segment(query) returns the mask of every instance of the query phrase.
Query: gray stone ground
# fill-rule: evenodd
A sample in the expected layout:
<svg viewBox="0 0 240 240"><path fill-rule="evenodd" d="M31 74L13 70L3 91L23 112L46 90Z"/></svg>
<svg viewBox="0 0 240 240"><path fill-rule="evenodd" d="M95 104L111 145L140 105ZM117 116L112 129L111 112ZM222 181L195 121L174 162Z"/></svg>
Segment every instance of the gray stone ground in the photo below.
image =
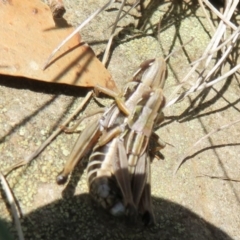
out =
<svg viewBox="0 0 240 240"><path fill-rule="evenodd" d="M204 174L214 176L222 176L240 180L240 146L240 123L213 135L191 151L190 156L175 176L173 172L178 160L194 142L212 130L239 118L240 104L240 82L234 78L230 78L201 94L197 93L165 110L166 121L157 132L163 140L175 146L167 146L162 152L166 160L160 161L154 160L152 167L152 194L157 223L154 228L145 228L140 224L130 225L123 219L113 218L91 201L86 184L86 174L82 165L77 168L69 184L62 187L56 185L55 178L62 168L78 135L74 134L61 134L28 166L14 171L7 177L24 215L22 223L26 239L160 239L172 239L240 239L240 183L198 176ZM170 2L152 1L148 8L142 14L136 9L119 24L122 28L114 45L108 68L120 88L129 79L142 61L159 56L165 56L183 43L194 37L192 42L172 55L168 63L169 73L164 93L168 99L175 86L189 70L189 64L200 56L209 41L211 30L196 1L176 1ZM29 81L25 79L16 79L6 76L0 76L0 169L3 170L32 153L49 135L56 128L74 111L89 89L69 87ZM115 3L111 9L101 14L82 31L83 39L91 45L96 53L101 55L109 35L109 26L113 23L119 3ZM67 0L65 3L67 10L65 17L70 23L76 25L82 21L94 10L107 1L97 1ZM0 216L9 221L9 212L4 201L0 201ZM156 38L156 25L162 16L162 25L159 42ZM85 112L99 107L92 100ZM108 104L109 99L103 99L103 103Z"/></svg>

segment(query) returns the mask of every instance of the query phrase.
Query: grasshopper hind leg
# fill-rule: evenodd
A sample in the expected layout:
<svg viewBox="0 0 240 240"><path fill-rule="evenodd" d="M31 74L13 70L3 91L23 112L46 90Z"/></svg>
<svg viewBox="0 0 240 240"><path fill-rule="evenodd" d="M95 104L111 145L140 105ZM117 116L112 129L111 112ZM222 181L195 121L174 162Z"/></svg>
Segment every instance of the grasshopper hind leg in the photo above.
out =
<svg viewBox="0 0 240 240"><path fill-rule="evenodd" d="M56 180L58 184L64 184L67 180L69 175L73 170L77 164L81 161L84 156L88 155L94 145L98 140L101 134L99 127L98 119L97 119L89 125L89 127L84 129L79 136L67 161L64 168L61 173L57 176Z"/></svg>

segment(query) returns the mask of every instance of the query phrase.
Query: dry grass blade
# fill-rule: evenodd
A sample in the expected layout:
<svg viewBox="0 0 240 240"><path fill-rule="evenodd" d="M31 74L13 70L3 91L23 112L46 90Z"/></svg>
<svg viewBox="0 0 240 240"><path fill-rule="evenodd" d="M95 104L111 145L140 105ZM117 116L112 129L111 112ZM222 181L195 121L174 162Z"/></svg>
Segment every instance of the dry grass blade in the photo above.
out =
<svg viewBox="0 0 240 240"><path fill-rule="evenodd" d="M195 177L207 177L212 179L216 179L228 181L236 182L240 182L240 180L238 179L234 179L226 177L220 176L214 176L203 174Z"/></svg>
<svg viewBox="0 0 240 240"><path fill-rule="evenodd" d="M193 63L193 67L183 79L181 83L174 91L170 97L171 100L165 106L168 107L179 101L183 99L193 92L199 91L211 86L222 80L236 72L239 68L239 65L235 66L234 68L230 70L222 76L208 82L209 80L214 74L218 70L224 65L227 59L240 36L240 28L232 24L230 24L230 20L236 8L238 1L233 2L229 1L227 5L223 15L212 6L208 1L204 0L207 5L214 13L218 12L217 16L219 16L221 20L215 33L203 54L202 57ZM205 60L205 68L200 72L199 77L196 81L191 88L183 92L178 96L172 99L171 96L175 95L179 91L183 84L187 83L190 76L195 72L201 61ZM221 57L212 68L208 70L209 63L210 63L214 55L213 54L219 52L217 51L221 51L222 56ZM226 24L233 28L234 31L225 41L224 36L226 33ZM223 43L220 43L222 39Z"/></svg>
<svg viewBox="0 0 240 240"><path fill-rule="evenodd" d="M0 171L0 178L2 186L3 189L6 195L8 201L10 205L11 209L12 216L14 220L18 234L19 238L19 240L24 240L24 237L20 221L19 217L20 217L17 206L14 200L14 198L7 182L3 174Z"/></svg>
<svg viewBox="0 0 240 240"><path fill-rule="evenodd" d="M93 91L92 91L87 94L87 95L76 110L62 125L62 127L55 130L51 135L38 149L25 159L20 161L9 168L6 172L7 172L6 175L7 175L13 170L29 163L41 153L56 136L62 131L63 131L64 127L66 127L69 123L82 109L92 96L93 95Z"/></svg>
<svg viewBox="0 0 240 240"><path fill-rule="evenodd" d="M65 44L76 34L86 25L95 17L101 12L111 5L115 0L111 0L102 7L98 9L91 15L80 25L68 36L55 48L48 58L46 62L43 67L43 70L46 69L49 64L49 63L52 58L61 48L64 44Z"/></svg>
<svg viewBox="0 0 240 240"><path fill-rule="evenodd" d="M214 53L218 51L222 48L226 46L231 42L232 42L232 43L236 41L237 40L232 40L236 38L236 37L238 38L240 34L240 27L238 27L229 38L228 38L215 49L210 51L205 55L202 55L202 57L195 61L190 64L193 65L197 62L202 60L209 56L209 55Z"/></svg>
<svg viewBox="0 0 240 240"><path fill-rule="evenodd" d="M184 162L185 162L185 158L189 155L193 148L195 147L201 142L207 138L208 138L215 133L230 127L235 124L239 122L240 122L240 119L237 120L228 124L222 126L212 131L206 135L201 138L190 147L187 152L179 161L178 159L179 164L178 162L177 166L174 171L174 174L176 174L179 169Z"/></svg>
<svg viewBox="0 0 240 240"><path fill-rule="evenodd" d="M201 84L195 85L193 87L179 95L178 97L168 102L169 103L165 106L168 107L181 100L189 95L194 92L206 89L206 88L210 87L219 82L225 79L230 76L236 72L237 72L240 67L240 64L234 67L234 68L227 72L223 75L222 76L215 79L210 82L206 83L207 82L202 82Z"/></svg>
<svg viewBox="0 0 240 240"><path fill-rule="evenodd" d="M222 80L225 79L230 76L236 72L237 72L240 67L240 64L239 64L233 68L229 71L225 73L225 74L218 78L211 81L212 82L202 84L197 90L202 90L206 88L210 87Z"/></svg>
<svg viewBox="0 0 240 240"><path fill-rule="evenodd" d="M216 30L211 20L210 19L209 15L208 15L204 6L202 0L198 0L199 3L205 15L207 20L208 20L208 22L214 32Z"/></svg>
<svg viewBox="0 0 240 240"><path fill-rule="evenodd" d="M226 24L234 30L236 30L237 27L223 16L219 11L217 11L215 7L211 4L210 3L209 1L203 0L206 5L222 20ZM236 0L234 5L236 8L237 3L238 5L239 0Z"/></svg>
<svg viewBox="0 0 240 240"><path fill-rule="evenodd" d="M211 49L215 49L218 45L224 35L226 31L226 25L224 20L223 22L223 19L229 21L231 18L233 14L235 9L236 9L237 5L236 1L231 5L231 1L228 1L224 12L223 17L222 17L216 32L215 33L208 46L208 51ZM205 66L208 66L213 56L214 55L210 55L206 61ZM211 6L211 10L214 9L217 11L209 2L209 6ZM235 28L234 30L236 30Z"/></svg>

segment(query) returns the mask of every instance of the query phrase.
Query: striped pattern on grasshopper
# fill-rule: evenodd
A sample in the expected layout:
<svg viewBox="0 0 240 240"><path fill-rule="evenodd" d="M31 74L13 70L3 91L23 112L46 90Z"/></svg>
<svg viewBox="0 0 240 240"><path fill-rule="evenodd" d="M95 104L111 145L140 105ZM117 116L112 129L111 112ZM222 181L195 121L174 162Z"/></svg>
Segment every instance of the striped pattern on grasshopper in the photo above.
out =
<svg viewBox="0 0 240 240"><path fill-rule="evenodd" d="M99 121L95 121L90 127L82 132L76 143L65 167L57 179L58 184L66 181L67 177L79 160L94 148L89 161L88 168L88 181L90 191L96 200L100 202L102 206L110 210L112 214L117 214L122 211L131 217L135 217L138 211L142 213L144 222L147 224L154 221L151 204L150 175L150 162L149 141L153 133L154 127L163 120L162 108L164 107L165 101L162 91L165 81L166 65L162 58L148 61L142 64L141 68L135 74L132 81L127 83L122 96L100 87L97 89L115 98L115 103L106 110ZM159 148L164 147L159 143Z"/></svg>

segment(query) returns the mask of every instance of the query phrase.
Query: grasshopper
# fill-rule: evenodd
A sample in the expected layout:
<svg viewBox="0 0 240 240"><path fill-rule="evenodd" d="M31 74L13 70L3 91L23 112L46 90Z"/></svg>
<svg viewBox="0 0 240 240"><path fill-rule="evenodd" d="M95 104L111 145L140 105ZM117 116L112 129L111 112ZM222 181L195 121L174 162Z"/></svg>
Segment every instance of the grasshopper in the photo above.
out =
<svg viewBox="0 0 240 240"><path fill-rule="evenodd" d="M95 121L88 129L83 130L76 143L62 172L58 176L56 181L60 184L66 182L68 176L78 162L84 156L93 150L88 165L88 181L90 191L101 204L104 207L109 209L112 214L117 215L118 212L125 211L128 216L135 216L137 211L142 212L144 223L154 222L154 216L152 212L151 203L150 176L150 164L151 160L149 150L149 139L156 137L153 132L154 128L158 124L163 120L162 108L164 107L165 101L162 91L165 82L166 66L165 61L160 58L147 61L141 65L141 67L135 74L132 81L127 84L121 96L104 88L99 87L96 89L115 98L116 102L105 111L99 121ZM164 147L161 143L157 145L160 148Z"/></svg>

